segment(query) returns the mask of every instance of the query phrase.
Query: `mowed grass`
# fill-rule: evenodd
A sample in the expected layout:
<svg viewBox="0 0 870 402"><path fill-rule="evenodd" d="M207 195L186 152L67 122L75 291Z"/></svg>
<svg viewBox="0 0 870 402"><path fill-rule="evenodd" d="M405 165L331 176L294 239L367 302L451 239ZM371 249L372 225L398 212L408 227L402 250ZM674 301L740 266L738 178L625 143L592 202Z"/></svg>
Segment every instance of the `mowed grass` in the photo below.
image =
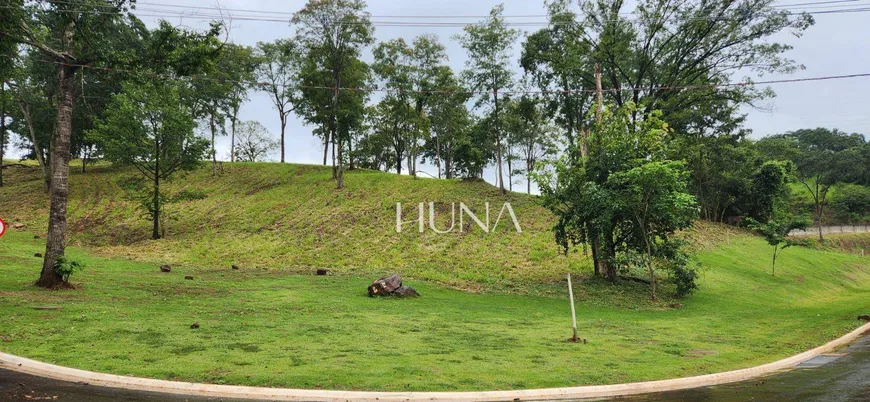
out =
<svg viewBox="0 0 870 402"><path fill-rule="evenodd" d="M115 183L133 172L102 165L71 176L70 255L88 266L72 278L76 291L43 291L32 286L41 265L48 201L33 167L7 167L6 187L0 188L0 217L27 226L0 238L0 351L87 370L164 379L281 387L403 391L516 389L630 382L697 375L762 364L820 345L860 325L856 315L870 313L870 258L829 249L789 248L779 257L776 277L770 276L771 247L758 238L717 225L702 224L686 234L695 246L702 268L699 292L684 300L673 299L671 286L665 286L661 302L649 302L647 285L630 280L613 285L589 275L590 264L581 252L559 257L550 230L554 218L531 197L519 194L502 195L486 183L409 178L369 171L348 172L346 190L336 191L328 168L301 165L224 164L224 173L214 178L206 168L172 181L167 190L200 192L206 197L170 206L176 218L168 223L166 240L149 241L150 226ZM485 233L467 222L464 233L418 233L412 223L402 234L395 233L395 203L406 204L405 221L418 202L438 202L438 228L449 227L450 202L465 202L481 217L489 201L493 223L503 202L511 202L524 232L516 234L504 220L495 233ZM370 281L388 273L399 273L424 296L416 299L371 299L364 292ZM571 333L565 275L572 271L580 334L589 344L567 343ZM329 268L331 276L312 276L314 268ZM159 273L158 264L172 263L173 273Z"/></svg>
<svg viewBox="0 0 870 402"><path fill-rule="evenodd" d="M614 286L583 275L576 280L579 333L589 344L570 344L570 310L567 297L466 293L421 280L407 281L424 295L416 299L374 299L364 295L369 277L297 275L285 271L246 267L241 269L176 266L170 274L161 273L155 264L93 256L78 247L69 252L88 267L74 278L77 291L44 291L30 285L38 273L42 241L25 232L13 230L0 240L0 351L73 367L116 374L189 381L280 387L398 391L515 389L615 383L680 377L735 369L765 363L820 345L860 325L855 316L870 311L870 264L859 256L797 248L785 250L775 277L769 275L769 247L757 239L742 235L730 236L727 242L705 248L697 255L705 267L699 292L675 309L642 302L646 288L629 282ZM602 292L627 296L601 298ZM61 310L38 310L57 305Z"/></svg>
<svg viewBox="0 0 870 402"><path fill-rule="evenodd" d="M135 169L119 169L103 165L90 168L86 174L75 168L71 170L69 216L70 244L87 247L107 256L126 256L148 261L218 268L236 265L305 273L321 267L343 274L381 274L393 271L470 291L494 290L527 293L526 288L558 281L568 272L583 272L592 266L582 253L560 258L552 233L553 217L530 196L514 193L502 196L494 186L478 181L419 179L382 172L359 170L347 172L345 190L336 190L330 167L271 163L225 163L221 174L213 177L210 165L163 185L169 196L183 190L202 194L203 198L170 205L165 240L150 241L151 223L142 217L141 210L117 184L120 179L138 175ZM25 223L30 231L43 232L47 229L48 199L35 167L11 167L6 170L7 186L0 188L0 210L7 221ZM466 214L460 233L459 202L466 204L482 221L486 221L486 203L490 208L489 228L493 228L505 202L512 204L523 233L516 232L506 211L494 232L485 234ZM436 202L436 226L440 231L450 227L452 203L456 209L455 227L452 233L439 234L429 229L428 202ZM424 234L417 231L418 204L426 203ZM403 205L403 232L396 233L396 203Z"/></svg>

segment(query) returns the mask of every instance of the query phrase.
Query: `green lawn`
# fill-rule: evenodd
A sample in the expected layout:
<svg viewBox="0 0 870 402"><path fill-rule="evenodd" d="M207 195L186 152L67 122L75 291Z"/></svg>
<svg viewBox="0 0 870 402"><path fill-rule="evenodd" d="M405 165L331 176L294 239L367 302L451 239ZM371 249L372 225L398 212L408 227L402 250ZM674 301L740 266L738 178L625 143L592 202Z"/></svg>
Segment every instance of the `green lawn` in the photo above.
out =
<svg viewBox="0 0 870 402"><path fill-rule="evenodd" d="M70 242L104 255L207 267L223 267L234 264L305 273L322 266L343 274L376 275L391 270L471 291L492 290L518 292L562 279L567 271L584 272L592 266L581 253L560 258L551 231L553 217L530 196L514 193L502 196L494 186L478 181L419 179L376 171L351 171L346 174L346 190L336 191L330 167L271 163L225 163L222 174L213 178L210 166L177 178L164 186L169 195L184 190L204 197L169 206L172 218L166 225L166 238L158 242L150 241L151 225L116 183L122 178L137 175L135 169L118 169L107 166L90 167L84 175L77 169L71 170L69 216ZM5 170L7 186L0 188L0 212L7 221L25 223L29 230L43 232L47 226L48 200L35 168L13 167ZM437 228L449 228L450 204L464 202L483 220L486 202L490 203L492 227L504 202L510 202L524 231L515 233L508 219L500 222L495 233L486 234L465 217L465 232L459 233L458 210L455 231L449 234L418 233L414 224L407 224L401 234L396 233L396 203L402 203L406 222L415 219L416 207L421 202L437 202Z"/></svg>
<svg viewBox="0 0 870 402"><path fill-rule="evenodd" d="M116 183L135 172L103 165L72 174L69 213L71 256L87 264L87 270L72 277L77 290L51 292L30 286L38 274L44 239L48 201L35 168L16 166L5 169L6 186L0 188L0 215L9 222L27 225L0 238L0 351L83 369L148 377L220 383L310 388L378 390L478 390L566 386L660 379L716 372L769 362L824 343L860 325L855 316L870 312L870 259L832 249L790 248L779 258L776 277L769 276L771 248L759 239L723 226L702 224L685 234L696 248L702 271L699 292L683 301L673 298L673 285L663 285L660 302L649 302L647 284L625 280L614 286L589 275L591 265L582 252L560 257L550 230L554 219L533 197L515 193L502 196L488 183L413 178L378 172L348 171L345 190L335 191L328 167L294 164L227 164L216 178L205 168L176 179L166 187L170 194L185 190L201 196L172 206L165 239L149 241L150 226ZM449 226L449 202L464 202L482 215L486 201L491 204L493 222L502 203L511 202L524 231L518 234L505 225L489 235L466 222L465 233L395 232L395 203L402 202L411 211L417 202L437 202L439 229ZM372 279L397 272L424 295L411 300L367 298L365 289ZM571 334L565 275L573 273L580 335L590 341L585 345L565 342ZM335 274L324 278L310 275L323 266ZM176 267L169 275L157 270L163 262ZM39 310L40 306L61 306L62 310Z"/></svg>
<svg viewBox="0 0 870 402"><path fill-rule="evenodd" d="M835 252L793 248L783 252L775 278L769 275L769 247L758 239L737 234L705 247L697 254L704 267L700 291L677 308L644 302L646 290L642 284L622 283L616 287L582 275L576 281L580 335L590 340L588 345L566 343L571 331L567 298L488 293L470 294L417 279L407 280L424 295L418 299L371 299L364 294L371 277L298 275L282 269L176 266L170 274L160 273L156 264L97 257L80 248L71 248L71 256L87 264L87 269L73 278L77 291L44 291L32 287L41 260L33 255L44 247L32 234L12 229L0 242L0 350L35 359L94 371L167 379L248 385L357 390L480 390L569 386L660 379L709 373L766 363L817 346L858 326L857 314L870 312L870 259ZM62 310L36 310L40 306L61 306ZM192 322L200 323L200 329L189 329Z"/></svg>

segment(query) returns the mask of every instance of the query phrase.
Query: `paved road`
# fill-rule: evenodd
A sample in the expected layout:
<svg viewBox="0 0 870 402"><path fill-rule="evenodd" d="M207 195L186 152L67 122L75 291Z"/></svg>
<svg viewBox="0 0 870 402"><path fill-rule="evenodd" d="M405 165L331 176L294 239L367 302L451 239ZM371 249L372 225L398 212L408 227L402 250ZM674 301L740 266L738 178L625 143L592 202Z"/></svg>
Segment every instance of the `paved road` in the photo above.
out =
<svg viewBox="0 0 870 402"><path fill-rule="evenodd" d="M823 355L801 364L795 369L779 374L745 382L675 392L671 392L617 399L621 401L639 402L680 401L803 401L836 402L861 402L870 401L870 334L853 344L849 348L830 355Z"/></svg>
<svg viewBox="0 0 870 402"><path fill-rule="evenodd" d="M857 402L870 401L870 334L837 354L821 356L804 363L797 368L788 372L746 382L674 392L622 398L616 400L629 402L690 401L794 401ZM217 401L238 402L226 399L183 397L152 393L118 390L44 379L0 369L0 401L54 401L99 402L120 401L153 402L161 401L176 402L186 401L195 402Z"/></svg>

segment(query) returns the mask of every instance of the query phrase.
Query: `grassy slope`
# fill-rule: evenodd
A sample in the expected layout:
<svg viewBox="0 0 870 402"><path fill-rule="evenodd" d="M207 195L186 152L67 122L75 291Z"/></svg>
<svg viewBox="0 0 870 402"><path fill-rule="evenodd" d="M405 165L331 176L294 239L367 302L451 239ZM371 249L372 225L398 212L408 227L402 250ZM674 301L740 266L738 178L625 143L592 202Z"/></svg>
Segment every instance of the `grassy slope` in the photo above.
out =
<svg viewBox="0 0 870 402"><path fill-rule="evenodd" d="M392 272L469 289L498 288L556 281L568 270L581 271L590 265L580 253L567 258L555 258L558 252L551 235L552 217L530 197L518 193L500 197L496 188L484 183L413 178L372 171L349 172L345 191L335 191L330 169L316 165L241 164L225 165L224 174L214 178L207 168L173 181L168 187L171 193L182 189L204 191L208 198L172 206L178 219L167 224L167 238L158 242L149 241L150 226L115 184L120 177L134 174L105 167L95 168L86 174L74 172L71 177L70 226L72 230L71 244L95 247L107 255L124 255L150 261L213 267L242 266L308 272L313 268L328 267L336 272L378 274ZM490 202L492 224L504 202L512 202L524 233L515 233L509 219L501 222L495 233L485 234L465 218L466 233L436 234L428 229L421 235L414 224L406 224L402 234L395 233L397 201L403 203L407 220L413 220L418 202L439 202L438 228L449 227L450 202L465 202L484 220L485 202ZM47 225L47 201L34 170L8 168L10 186L0 189L0 211L13 220L26 223L31 230L42 231Z"/></svg>
<svg viewBox="0 0 870 402"><path fill-rule="evenodd" d="M180 267L170 274L159 273L155 265L90 256L79 248L70 251L89 266L78 278L80 290L60 292L41 291L29 286L34 276L41 242L22 232L14 231L0 241L0 306L0 338L3 351L60 364L104 372L171 379L270 386L380 390L472 390L562 386L660 379L721 371L764 363L819 345L857 326L856 314L870 310L870 267L859 256L792 248L782 255L780 273L775 279L765 271L769 248L754 238L738 236L725 245L702 252L699 258L707 265L700 292L678 309L620 307L588 297L587 291L610 286L589 278L577 285L580 334L591 341L587 346L564 342L570 334L568 302L550 297L463 293L424 282L413 282L424 296L415 300L371 299L363 294L369 278L288 275L275 271L196 268ZM41 311L33 306L62 305L62 311ZM621 286L620 291L643 293L643 289ZM202 325L197 331L188 328L195 320ZM195 281L184 281L183 275L194 275Z"/></svg>
<svg viewBox="0 0 870 402"><path fill-rule="evenodd" d="M543 255L536 262L529 248L550 246L545 216L526 197L513 197L527 237L468 235L422 236L429 248L446 243L460 249L446 259L416 244L420 234L394 235L376 225L363 235L347 232L360 246L340 244L336 257L292 255L320 244L313 240L283 241L286 236L305 238L327 220L312 211L295 221L285 211L262 231L263 211L283 210L269 205L279 199L284 210L313 210L343 216L350 201L373 206L357 217L333 218L364 231L363 221L394 225L393 202L371 200L374 194L402 194L395 182L407 179L375 173L354 173L349 179L351 198L338 200L328 185L328 173L309 167L242 166L211 183L206 172L190 177L210 193L208 199L184 206L196 212L173 224L172 239L154 243L137 234L148 229L130 212L116 211L123 203L111 184L114 172L99 171L92 180L76 175L72 184L91 189L73 194L77 244L96 246L96 251L73 247L70 254L88 264L87 270L74 278L81 289L67 292L40 291L30 286L41 260L32 256L44 246L29 233L13 230L0 241L0 348L6 352L91 370L170 379L288 387L395 390L469 390L564 386L658 379L722 371L765 363L820 344L858 326L855 316L870 310L870 259L832 251L790 248L780 258L776 277L769 276L770 247L758 239L715 226L705 226L693 234L701 248L697 256L704 266L700 291L677 309L644 303L646 288L632 282L613 286L580 274L575 285L580 335L591 340L588 345L567 344L570 320L568 303L562 298L497 294L469 294L418 280L411 281L425 296L412 300L365 298L363 290L378 266L370 261L386 261L425 280L442 278L413 264L432 258L452 277L469 270L459 285L506 288L505 281L516 279L520 284L555 281L566 264ZM40 228L42 210L30 211L25 203L41 196L27 175L18 175L10 187L0 190L0 211ZM290 180L311 181L301 190L287 184L277 186L285 195L304 190L309 204L268 189L234 203L246 207L228 210L219 188L245 195L273 170L276 182L285 170L314 169L319 179L302 175ZM481 184L406 180L417 192L437 201L455 191L471 198L473 190L491 191ZM346 275L325 277L290 275L276 255L309 265L335 267ZM229 240L232 233L205 212L218 210L244 234L238 242L208 244L185 232L196 228L210 239ZM182 261L171 274L162 274L144 259ZM319 242L335 245L343 230L324 226ZM247 262L239 272L228 269L227 255ZM502 269L499 264L505 259L528 269ZM388 248L368 236L381 236L396 241ZM64 306L60 312L33 309L45 305ZM564 281L546 289L564 292ZM357 188L364 179L379 184ZM195 320L203 326L196 331L188 328ZM366 263L354 263L354 252ZM492 252L516 250L496 257ZM475 250L483 242L489 249Z"/></svg>

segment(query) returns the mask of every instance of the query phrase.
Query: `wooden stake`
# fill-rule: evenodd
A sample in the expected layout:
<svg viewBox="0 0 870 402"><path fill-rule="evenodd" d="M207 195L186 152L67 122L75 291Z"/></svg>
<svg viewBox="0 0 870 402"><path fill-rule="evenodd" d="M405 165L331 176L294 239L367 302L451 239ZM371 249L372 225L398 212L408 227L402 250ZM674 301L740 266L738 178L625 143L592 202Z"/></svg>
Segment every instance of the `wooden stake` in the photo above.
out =
<svg viewBox="0 0 870 402"><path fill-rule="evenodd" d="M568 273L568 283L570 303L571 307L573 336L571 339L572 342L578 342L577 332L576 313L575 309L573 293L571 277L570 273Z"/></svg>

